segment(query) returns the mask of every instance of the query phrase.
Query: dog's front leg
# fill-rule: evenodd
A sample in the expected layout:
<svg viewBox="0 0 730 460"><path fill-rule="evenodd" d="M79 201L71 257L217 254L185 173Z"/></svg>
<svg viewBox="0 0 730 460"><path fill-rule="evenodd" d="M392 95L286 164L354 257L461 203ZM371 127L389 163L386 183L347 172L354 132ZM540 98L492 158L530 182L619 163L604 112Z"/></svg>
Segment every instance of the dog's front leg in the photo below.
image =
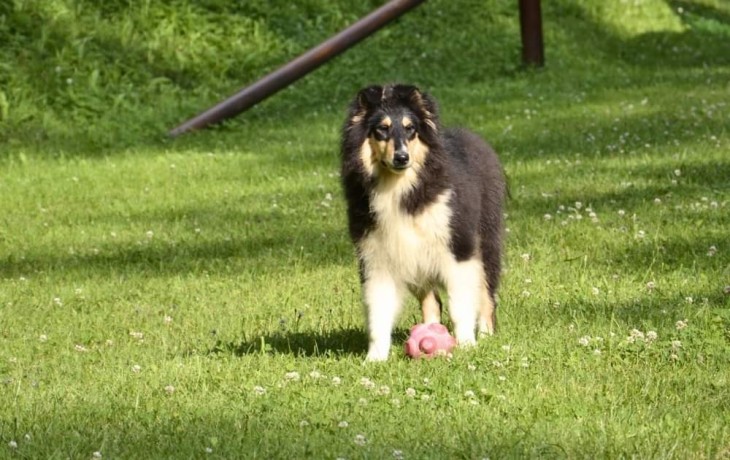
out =
<svg viewBox="0 0 730 460"><path fill-rule="evenodd" d="M367 357L367 361L385 361L388 357L391 345L391 336L393 327L401 308L402 296L402 288L398 286L392 277L385 273L376 273L367 277L363 284L363 288L369 341L369 345Z"/></svg>

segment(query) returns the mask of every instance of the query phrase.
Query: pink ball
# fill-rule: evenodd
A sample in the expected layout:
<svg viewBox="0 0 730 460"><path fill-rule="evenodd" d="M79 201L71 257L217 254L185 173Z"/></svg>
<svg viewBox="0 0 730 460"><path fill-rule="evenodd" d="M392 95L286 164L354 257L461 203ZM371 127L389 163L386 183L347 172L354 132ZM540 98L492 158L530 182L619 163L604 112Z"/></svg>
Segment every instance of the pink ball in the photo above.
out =
<svg viewBox="0 0 730 460"><path fill-rule="evenodd" d="M437 355L449 353L456 345L456 340L449 334L448 330L444 325L435 323L429 324L418 324L412 327L409 337L405 344L405 352L410 358L429 357Z"/></svg>

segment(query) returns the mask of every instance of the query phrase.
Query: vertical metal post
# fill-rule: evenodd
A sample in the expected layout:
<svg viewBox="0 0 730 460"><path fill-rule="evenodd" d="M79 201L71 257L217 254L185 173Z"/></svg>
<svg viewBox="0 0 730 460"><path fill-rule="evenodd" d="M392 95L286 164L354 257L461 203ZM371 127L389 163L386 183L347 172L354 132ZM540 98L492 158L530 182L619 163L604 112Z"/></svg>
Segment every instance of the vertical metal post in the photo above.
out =
<svg viewBox="0 0 730 460"><path fill-rule="evenodd" d="M522 46L522 59L524 64L540 67L544 66L544 49L540 0L519 0L519 11Z"/></svg>

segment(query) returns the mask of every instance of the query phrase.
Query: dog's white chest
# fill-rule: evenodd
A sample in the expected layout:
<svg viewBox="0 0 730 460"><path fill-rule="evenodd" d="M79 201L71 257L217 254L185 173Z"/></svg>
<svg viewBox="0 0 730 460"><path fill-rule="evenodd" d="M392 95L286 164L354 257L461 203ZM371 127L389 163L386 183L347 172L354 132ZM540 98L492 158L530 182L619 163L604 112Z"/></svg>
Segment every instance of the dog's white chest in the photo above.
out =
<svg viewBox="0 0 730 460"><path fill-rule="evenodd" d="M412 285L422 285L440 278L444 268L454 260L449 247L451 210L449 206L450 190L440 195L437 200L427 206L416 215L410 215L403 210L396 196L389 194L373 194L371 202L371 207L376 216L376 226L359 244L360 255L366 263L369 269L388 272L395 278Z"/></svg>

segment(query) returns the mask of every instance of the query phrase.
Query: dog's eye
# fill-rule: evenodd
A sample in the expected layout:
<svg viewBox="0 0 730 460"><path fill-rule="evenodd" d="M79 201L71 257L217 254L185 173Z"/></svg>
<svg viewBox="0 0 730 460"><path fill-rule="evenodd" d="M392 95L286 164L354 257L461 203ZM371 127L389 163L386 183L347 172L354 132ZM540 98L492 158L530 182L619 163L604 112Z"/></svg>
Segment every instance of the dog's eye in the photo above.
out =
<svg viewBox="0 0 730 460"><path fill-rule="evenodd" d="M407 136L410 137L414 135L416 131L416 129L414 125L409 125L404 127L405 131Z"/></svg>
<svg viewBox="0 0 730 460"><path fill-rule="evenodd" d="M375 134L382 138L386 138L388 135L389 130L389 126L388 125L380 124L382 125L377 125L375 128Z"/></svg>

